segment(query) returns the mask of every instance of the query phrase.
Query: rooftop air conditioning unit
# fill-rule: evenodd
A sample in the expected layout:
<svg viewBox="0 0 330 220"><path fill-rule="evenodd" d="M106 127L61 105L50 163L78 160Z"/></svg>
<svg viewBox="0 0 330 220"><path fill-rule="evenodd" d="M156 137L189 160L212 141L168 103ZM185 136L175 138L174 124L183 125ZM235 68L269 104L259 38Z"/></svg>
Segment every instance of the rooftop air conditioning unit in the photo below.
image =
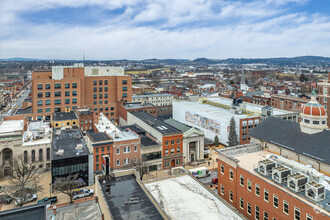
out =
<svg viewBox="0 0 330 220"><path fill-rule="evenodd" d="M305 190L305 186L308 181L309 178L305 175L301 173L297 172L297 173L292 174L288 176L287 183L287 187L292 190L296 192L300 192Z"/></svg>
<svg viewBox="0 0 330 220"><path fill-rule="evenodd" d="M119 138L119 135L116 131L115 136L115 138Z"/></svg>
<svg viewBox="0 0 330 220"><path fill-rule="evenodd" d="M76 148L74 149L78 150L82 150L83 146L82 144L77 144Z"/></svg>
<svg viewBox="0 0 330 220"><path fill-rule="evenodd" d="M292 172L293 171L289 168L285 166L277 166L279 167L274 167L272 170L272 179L276 182L281 184L287 182L287 178Z"/></svg>
<svg viewBox="0 0 330 220"><path fill-rule="evenodd" d="M268 176L266 175L270 175L272 174L272 170L275 166L276 168L276 162L273 161L268 159L264 159L266 160L259 161L258 164L258 172L263 175Z"/></svg>
<svg viewBox="0 0 330 220"><path fill-rule="evenodd" d="M322 184L318 183L314 181L311 182L306 184L305 196L310 199L311 199L316 202L318 202L325 199L326 197L326 193L325 186Z"/></svg>
<svg viewBox="0 0 330 220"><path fill-rule="evenodd" d="M64 149L59 149L56 153L57 156L63 156L64 154Z"/></svg>

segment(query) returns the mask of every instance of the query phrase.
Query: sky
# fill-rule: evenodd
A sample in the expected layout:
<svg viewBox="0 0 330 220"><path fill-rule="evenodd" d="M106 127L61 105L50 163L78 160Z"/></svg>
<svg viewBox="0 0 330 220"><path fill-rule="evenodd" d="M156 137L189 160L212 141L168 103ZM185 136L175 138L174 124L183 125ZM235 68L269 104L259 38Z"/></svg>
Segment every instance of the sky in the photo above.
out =
<svg viewBox="0 0 330 220"><path fill-rule="evenodd" d="M168 58L185 59L194 59L202 57L219 59L236 58L294 57L307 55L330 56L330 0L0 0L0 59L17 57L49 59L82 59L85 52L85 58L95 60Z"/></svg>

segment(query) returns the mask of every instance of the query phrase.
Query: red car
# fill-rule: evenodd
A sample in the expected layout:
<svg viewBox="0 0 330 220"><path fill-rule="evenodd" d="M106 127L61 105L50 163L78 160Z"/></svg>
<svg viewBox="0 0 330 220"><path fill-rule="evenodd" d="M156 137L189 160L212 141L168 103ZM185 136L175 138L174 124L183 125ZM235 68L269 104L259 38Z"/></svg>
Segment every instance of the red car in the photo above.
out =
<svg viewBox="0 0 330 220"><path fill-rule="evenodd" d="M219 183L218 182L218 177L213 177L212 179L212 183L215 184Z"/></svg>

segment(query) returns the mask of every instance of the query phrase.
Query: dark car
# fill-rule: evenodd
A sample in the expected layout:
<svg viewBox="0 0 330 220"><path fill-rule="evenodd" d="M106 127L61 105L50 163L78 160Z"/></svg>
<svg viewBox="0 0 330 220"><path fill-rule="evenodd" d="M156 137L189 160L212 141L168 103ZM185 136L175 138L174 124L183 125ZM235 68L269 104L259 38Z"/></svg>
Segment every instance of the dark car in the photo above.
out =
<svg viewBox="0 0 330 220"><path fill-rule="evenodd" d="M0 195L0 203L3 204L8 204L12 202L13 200L14 199L6 195Z"/></svg>
<svg viewBox="0 0 330 220"><path fill-rule="evenodd" d="M219 183L218 182L218 177L213 177L212 179L212 183L215 184Z"/></svg>

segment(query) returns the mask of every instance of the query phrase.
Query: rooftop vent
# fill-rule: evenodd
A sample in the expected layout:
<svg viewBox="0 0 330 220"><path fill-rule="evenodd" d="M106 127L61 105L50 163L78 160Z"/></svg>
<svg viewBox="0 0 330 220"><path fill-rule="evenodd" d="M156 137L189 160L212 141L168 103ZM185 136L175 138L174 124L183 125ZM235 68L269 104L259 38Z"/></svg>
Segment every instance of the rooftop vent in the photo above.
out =
<svg viewBox="0 0 330 220"><path fill-rule="evenodd" d="M318 202L325 199L326 197L326 193L325 186L322 184L318 183L314 181L311 182L306 184L305 196L310 199L311 199L316 202Z"/></svg>
<svg viewBox="0 0 330 220"><path fill-rule="evenodd" d="M60 149L56 152L56 156L63 156L64 154L64 149Z"/></svg>
<svg viewBox="0 0 330 220"><path fill-rule="evenodd" d="M83 145L81 144L77 144L76 148L74 149L78 150L82 150L83 149Z"/></svg>
<svg viewBox="0 0 330 220"><path fill-rule="evenodd" d="M287 187L292 190L296 192L300 192L305 190L305 186L308 181L308 177L305 175L301 173L297 172L297 173L292 174L288 176L287 183Z"/></svg>
<svg viewBox="0 0 330 220"><path fill-rule="evenodd" d="M119 135L116 131L115 136L115 138L119 138Z"/></svg>

